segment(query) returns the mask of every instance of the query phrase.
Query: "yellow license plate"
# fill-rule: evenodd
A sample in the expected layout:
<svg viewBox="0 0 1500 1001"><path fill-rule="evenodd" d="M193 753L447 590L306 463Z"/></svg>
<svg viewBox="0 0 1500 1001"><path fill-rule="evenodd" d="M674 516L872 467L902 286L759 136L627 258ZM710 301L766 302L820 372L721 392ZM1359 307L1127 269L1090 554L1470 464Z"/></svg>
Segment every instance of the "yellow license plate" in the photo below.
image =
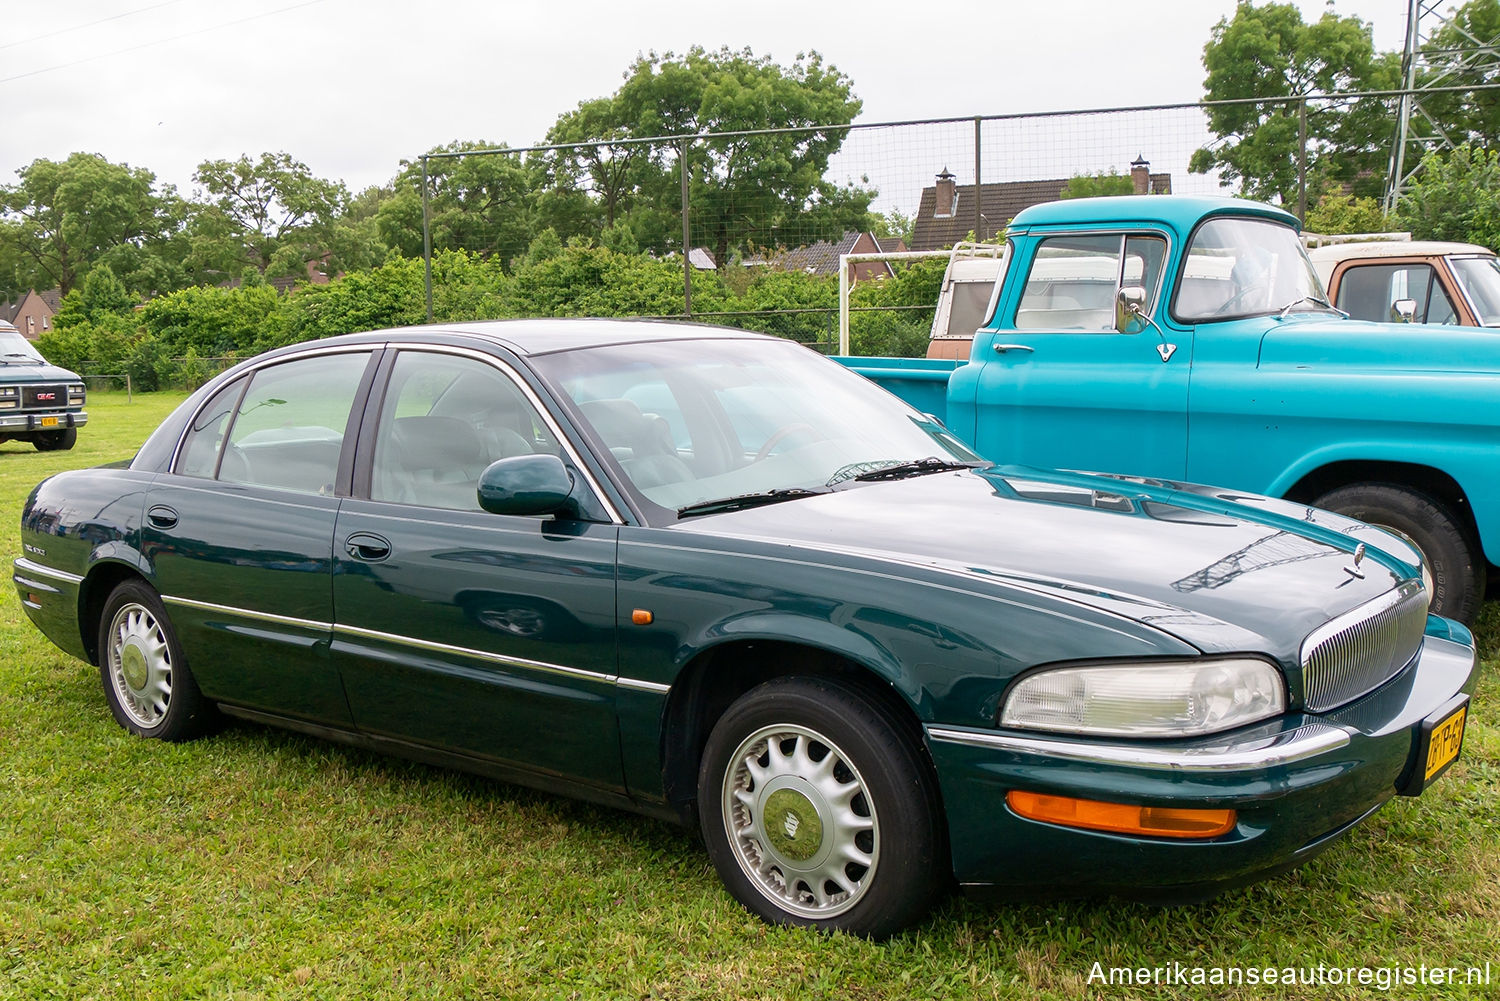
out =
<svg viewBox="0 0 1500 1001"><path fill-rule="evenodd" d="M53 427L57 426L59 422L59 418L55 417L43 417L39 419L39 426L44 427Z"/></svg>
<svg viewBox="0 0 1500 1001"><path fill-rule="evenodd" d="M1429 780L1443 768L1457 758L1460 752L1466 719L1466 705L1433 728L1431 732L1425 768L1424 781Z"/></svg>

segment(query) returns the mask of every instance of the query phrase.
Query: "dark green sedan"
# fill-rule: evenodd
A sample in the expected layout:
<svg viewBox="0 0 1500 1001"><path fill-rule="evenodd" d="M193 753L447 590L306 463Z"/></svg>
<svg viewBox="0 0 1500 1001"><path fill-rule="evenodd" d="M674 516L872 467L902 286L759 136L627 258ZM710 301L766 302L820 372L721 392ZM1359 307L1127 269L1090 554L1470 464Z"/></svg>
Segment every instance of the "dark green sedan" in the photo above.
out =
<svg viewBox="0 0 1500 1001"><path fill-rule="evenodd" d="M1475 647L1462 625L1430 615L1418 556L1394 536L1312 508L1190 485L993 465L873 384L792 342L715 328L638 322L562 320L458 324L353 335L281 349L232 368L186 400L126 465L62 473L38 485L25 506L14 583L31 620L62 649L95 664L118 723L139 735L177 741L207 733L225 713L697 825L729 891L763 919L882 937L913 923L946 888L1194 898L1304 862L1396 795L1418 795L1459 757L1473 680Z"/></svg>

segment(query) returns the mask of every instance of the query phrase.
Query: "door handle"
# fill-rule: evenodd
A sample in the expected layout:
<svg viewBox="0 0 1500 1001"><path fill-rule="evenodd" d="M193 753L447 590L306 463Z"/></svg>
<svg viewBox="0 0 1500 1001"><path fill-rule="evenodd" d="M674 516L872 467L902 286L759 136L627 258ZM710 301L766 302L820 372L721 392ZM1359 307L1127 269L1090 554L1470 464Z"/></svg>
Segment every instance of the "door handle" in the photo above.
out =
<svg viewBox="0 0 1500 1001"><path fill-rule="evenodd" d="M147 520L152 527L164 530L173 528L177 525L179 516L175 510L165 505L155 505L148 509Z"/></svg>
<svg viewBox="0 0 1500 1001"><path fill-rule="evenodd" d="M389 541L377 535L361 532L352 534L345 540L345 550L352 558L366 562L379 562L384 560L390 555L391 547Z"/></svg>
<svg viewBox="0 0 1500 1001"><path fill-rule="evenodd" d="M997 353L1003 354L1011 351L1034 352L1034 348L1030 345L1011 343L994 343L993 350Z"/></svg>

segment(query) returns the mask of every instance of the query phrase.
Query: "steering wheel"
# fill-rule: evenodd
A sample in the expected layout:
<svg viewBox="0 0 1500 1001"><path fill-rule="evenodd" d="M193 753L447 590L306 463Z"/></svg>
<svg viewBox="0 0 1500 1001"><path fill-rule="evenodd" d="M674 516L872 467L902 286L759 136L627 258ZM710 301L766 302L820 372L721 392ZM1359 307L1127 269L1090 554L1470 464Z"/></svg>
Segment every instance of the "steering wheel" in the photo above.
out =
<svg viewBox="0 0 1500 1001"><path fill-rule="evenodd" d="M1261 287L1252 285L1241 289L1213 311L1212 316L1218 316L1227 312L1234 306L1238 304L1253 292L1261 291Z"/></svg>
<svg viewBox="0 0 1500 1001"><path fill-rule="evenodd" d="M768 457L775 446L790 435L804 431L816 432L816 428L805 422L791 422L781 426L774 431L760 448L752 461L758 462Z"/></svg>

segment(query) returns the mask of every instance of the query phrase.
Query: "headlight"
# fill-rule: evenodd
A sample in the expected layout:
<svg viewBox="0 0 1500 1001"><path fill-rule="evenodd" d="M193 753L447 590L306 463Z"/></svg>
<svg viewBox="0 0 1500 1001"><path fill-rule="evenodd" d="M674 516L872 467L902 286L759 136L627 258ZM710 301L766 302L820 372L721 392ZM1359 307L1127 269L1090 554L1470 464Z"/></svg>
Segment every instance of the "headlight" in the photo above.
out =
<svg viewBox="0 0 1500 1001"><path fill-rule="evenodd" d="M19 396L19 387L13 386L0 387L0 398L13 398Z"/></svg>
<svg viewBox="0 0 1500 1001"><path fill-rule="evenodd" d="M1005 700L997 720L1001 726L1068 733L1136 737L1189 737L1230 729L1273 716L1286 709L1285 685L1280 671L1268 662L1249 658L1059 668L1038 671L1017 681Z"/></svg>

